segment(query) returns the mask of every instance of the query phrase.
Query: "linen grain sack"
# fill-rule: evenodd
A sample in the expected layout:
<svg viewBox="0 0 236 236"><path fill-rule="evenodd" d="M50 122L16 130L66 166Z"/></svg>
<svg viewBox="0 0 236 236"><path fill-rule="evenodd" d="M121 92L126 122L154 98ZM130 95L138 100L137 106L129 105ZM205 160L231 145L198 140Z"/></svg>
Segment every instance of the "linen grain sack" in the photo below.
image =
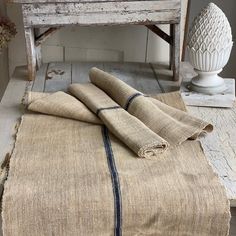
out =
<svg viewBox="0 0 236 236"><path fill-rule="evenodd" d="M208 162L198 141L187 141L180 145L168 150L162 154L165 158L150 160L143 158L137 159L135 154L121 141L109 132L104 125L97 125L72 119L36 113L23 115L17 135L15 146L10 163L10 168L3 196L2 227L4 236L46 236L50 235L63 236L127 236L142 235L165 236L228 236L230 213L230 207L223 187ZM170 106L172 101L179 109L183 104L179 95L171 93L157 96L162 101L167 101Z"/></svg>
<svg viewBox="0 0 236 236"><path fill-rule="evenodd" d="M91 83L85 84L73 84L69 86L69 91L81 101L92 111L97 114L109 130L132 150L141 158L159 158L159 154L166 150L168 143L147 127L139 120L135 117L131 115L110 98L107 94Z"/></svg>
<svg viewBox="0 0 236 236"><path fill-rule="evenodd" d="M97 86L110 96L111 98L126 110L132 115L136 117L144 123L148 127L169 143L171 147L178 145L190 138L190 139L194 139L198 137L201 133L208 131L209 133L213 129L212 125L204 121L191 116L188 114L166 105L152 98L145 96L140 92L131 87L122 81L111 75L96 68L92 68L89 74L91 82Z"/></svg>
<svg viewBox="0 0 236 236"><path fill-rule="evenodd" d="M26 106L28 110L56 116L68 118L82 121L97 124L102 124L101 120L93 113L81 102L74 97L64 92L61 91L50 94L51 93L30 92L26 93L24 97L22 103Z"/></svg>

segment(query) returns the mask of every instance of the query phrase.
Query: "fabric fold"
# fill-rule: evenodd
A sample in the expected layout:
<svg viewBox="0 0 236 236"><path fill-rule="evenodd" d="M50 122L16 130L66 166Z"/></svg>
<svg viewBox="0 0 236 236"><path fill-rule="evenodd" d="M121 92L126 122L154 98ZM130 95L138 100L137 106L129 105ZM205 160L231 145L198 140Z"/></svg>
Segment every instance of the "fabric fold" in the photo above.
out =
<svg viewBox="0 0 236 236"><path fill-rule="evenodd" d="M169 146L175 146L180 144L188 139L195 139L201 134L207 132L211 132L214 127L210 124L197 118L193 117L185 112L174 108L167 105L151 97L149 97L136 90L117 78L103 71L93 67L90 71L89 76L92 83L101 89L122 107L145 124L149 128L165 140L171 145Z"/></svg>
<svg viewBox="0 0 236 236"><path fill-rule="evenodd" d="M45 114L58 116L82 121L95 124L102 124L101 120L93 113L81 102L74 97L62 91L54 93L50 94L51 93L28 92L24 97L23 102L25 106L27 106L28 110Z"/></svg>
<svg viewBox="0 0 236 236"><path fill-rule="evenodd" d="M199 141L187 141L180 145L166 151L158 161L151 161L144 158L136 160L137 155L128 148L117 138L100 125L95 125L71 119L66 119L50 115L44 115L32 112L26 114L22 117L13 151L11 156L9 172L4 188L2 203L2 228L4 236L40 236L44 235L69 236L141 235L164 236L224 236L229 235L230 211L230 205L223 186L209 164ZM159 94L157 98L167 104L180 109L185 108L179 93ZM102 110L99 115L109 110Z"/></svg>
<svg viewBox="0 0 236 236"><path fill-rule="evenodd" d="M111 132L117 137L140 157L143 158L153 158L158 157L157 154L162 152L168 147L168 143L162 138L147 127L138 119L130 114L122 108L115 102L105 93L97 87L90 83L85 84L72 84L69 88L69 92L75 96L81 101L94 113L98 115L98 116Z"/></svg>

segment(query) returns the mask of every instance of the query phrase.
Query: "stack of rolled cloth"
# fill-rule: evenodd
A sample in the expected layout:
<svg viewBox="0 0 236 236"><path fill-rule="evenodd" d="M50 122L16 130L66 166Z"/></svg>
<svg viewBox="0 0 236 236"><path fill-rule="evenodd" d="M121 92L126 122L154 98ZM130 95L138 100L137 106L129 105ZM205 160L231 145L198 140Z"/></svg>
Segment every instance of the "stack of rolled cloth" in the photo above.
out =
<svg viewBox="0 0 236 236"><path fill-rule="evenodd" d="M51 94L29 93L24 101L28 106L29 110L40 112L97 124L103 124L117 137L141 158L152 158L161 157L163 152L167 149L179 145L187 139L196 139L202 133L212 131L213 128L211 124L191 116L185 112L170 106L153 97L145 95L131 87L122 81L111 75L96 68L92 68L90 72L90 77L91 83L70 85L69 92L74 96L61 92Z"/></svg>
<svg viewBox="0 0 236 236"><path fill-rule="evenodd" d="M90 78L91 82L101 89L111 97L115 101L132 115L136 117L144 123L148 127L168 142L171 146L174 145L180 144L187 139L191 138L196 139L200 133L208 131L209 133L214 128L210 124L206 122L191 116L184 112L173 108L153 98L146 96L140 92L129 86L127 84L111 75L100 70L96 68L92 68L90 72Z"/></svg>

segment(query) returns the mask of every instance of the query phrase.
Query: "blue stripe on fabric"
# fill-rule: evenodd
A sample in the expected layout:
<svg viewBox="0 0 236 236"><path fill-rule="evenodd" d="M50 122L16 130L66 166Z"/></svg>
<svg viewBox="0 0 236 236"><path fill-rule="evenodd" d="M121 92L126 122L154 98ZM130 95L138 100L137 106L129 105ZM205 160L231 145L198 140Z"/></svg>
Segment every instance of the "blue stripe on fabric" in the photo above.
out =
<svg viewBox="0 0 236 236"><path fill-rule="evenodd" d="M128 98L128 99L124 108L126 111L127 111L130 105L135 98L139 96L143 96L144 95L140 93L136 93L134 94Z"/></svg>
<svg viewBox="0 0 236 236"><path fill-rule="evenodd" d="M109 170L111 175L112 184L114 197L115 219L115 223L114 234L116 236L121 236L122 234L122 204L120 188L119 176L117 171L115 162L112 148L111 143L109 136L108 129L104 126L102 126L102 130L103 140L107 158Z"/></svg>
<svg viewBox="0 0 236 236"><path fill-rule="evenodd" d="M97 117L101 111L106 110L118 109L122 108L119 106L112 106L114 107L101 108L97 109L96 113Z"/></svg>

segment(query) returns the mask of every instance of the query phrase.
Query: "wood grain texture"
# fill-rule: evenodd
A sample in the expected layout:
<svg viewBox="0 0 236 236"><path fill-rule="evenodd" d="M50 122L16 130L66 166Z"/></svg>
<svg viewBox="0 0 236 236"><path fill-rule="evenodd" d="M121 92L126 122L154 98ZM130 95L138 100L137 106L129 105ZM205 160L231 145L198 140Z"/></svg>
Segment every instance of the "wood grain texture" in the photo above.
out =
<svg viewBox="0 0 236 236"><path fill-rule="evenodd" d="M77 3L94 2L115 2L118 0L5 0L6 2L13 3L18 3L22 4L27 3L35 4L40 3ZM135 1L166 1L168 0L127 0L130 2ZM170 0L168 1L176 2L181 2L181 0ZM126 0L119 0L119 2L123 2L128 1Z"/></svg>
<svg viewBox="0 0 236 236"><path fill-rule="evenodd" d="M42 47L43 46L39 45L35 47L35 51L36 61L36 68L37 70L40 69L41 65L42 67Z"/></svg>
<svg viewBox="0 0 236 236"><path fill-rule="evenodd" d="M222 183L226 187L227 191L227 195L231 202L231 206L236 207L236 198L235 200L236 192L236 141L236 134L235 130L236 124L236 103L234 108L230 109L208 108L198 107L194 107L188 106L189 112L195 116L210 122L214 125L214 132L201 139L201 142L206 156L210 161L214 169L218 174L220 178Z"/></svg>
<svg viewBox="0 0 236 236"><path fill-rule="evenodd" d="M34 32L33 28L25 28L24 32L25 32L26 49L26 53L28 66L28 78L29 80L33 80L35 79L36 71L36 63L37 65L36 58L35 43Z"/></svg>
<svg viewBox="0 0 236 236"><path fill-rule="evenodd" d="M162 1L128 1L106 2L97 2L71 3L70 2L64 3L55 3L33 4L24 4L22 5L24 21L24 26L41 26L48 25L53 26L70 24L89 25L131 24L150 24L150 22L158 22L162 23L175 22L179 22L180 18L180 1Z"/></svg>
<svg viewBox="0 0 236 236"><path fill-rule="evenodd" d="M40 14L56 14L61 15L65 14L70 15L75 15L79 12L83 13L104 12L108 11L113 13L120 12L125 12L148 11L153 11L151 12L160 11L171 11L180 9L180 3L175 1L165 1L131 1L102 2L98 3L97 1L85 3L66 3L46 4L48 3L42 4L23 4L23 11L29 15Z"/></svg>
<svg viewBox="0 0 236 236"><path fill-rule="evenodd" d="M179 80L179 76L180 70L179 72L180 62L180 24L174 24L172 25L173 29L172 35L173 41L173 46L172 51L171 60L173 60L172 64L173 70L173 77L175 81L177 81Z"/></svg>
<svg viewBox="0 0 236 236"><path fill-rule="evenodd" d="M175 57L173 69L174 71L173 76L177 81L179 70L179 60L175 60L179 56L180 32L179 26L181 15L181 0L125 0L116 1L104 0L90 0L86 1L82 0L74 1L51 1L41 0L37 1L25 0L11 0L8 2L13 2L22 4L22 11L27 48L27 53L29 72L29 79L32 80L35 78L36 65L38 69L41 64L41 47L39 46L50 34L54 32L53 28L49 30L35 41L33 37L33 28L46 27L56 27L68 25L72 25L93 26L102 25L106 26L111 25L151 25L155 28L154 24L176 24L174 38L172 41L164 32L159 31L165 40L173 42L173 59Z"/></svg>
<svg viewBox="0 0 236 236"><path fill-rule="evenodd" d="M50 3L40 4L22 4L23 11L24 25L29 27L33 25L36 26L50 26L71 25L75 24L82 25L111 25L134 24L141 24L170 23L176 23L180 21L180 3L175 1L145 1L123 2L103 2L99 3L95 2L81 3L60 3L54 4Z"/></svg>

